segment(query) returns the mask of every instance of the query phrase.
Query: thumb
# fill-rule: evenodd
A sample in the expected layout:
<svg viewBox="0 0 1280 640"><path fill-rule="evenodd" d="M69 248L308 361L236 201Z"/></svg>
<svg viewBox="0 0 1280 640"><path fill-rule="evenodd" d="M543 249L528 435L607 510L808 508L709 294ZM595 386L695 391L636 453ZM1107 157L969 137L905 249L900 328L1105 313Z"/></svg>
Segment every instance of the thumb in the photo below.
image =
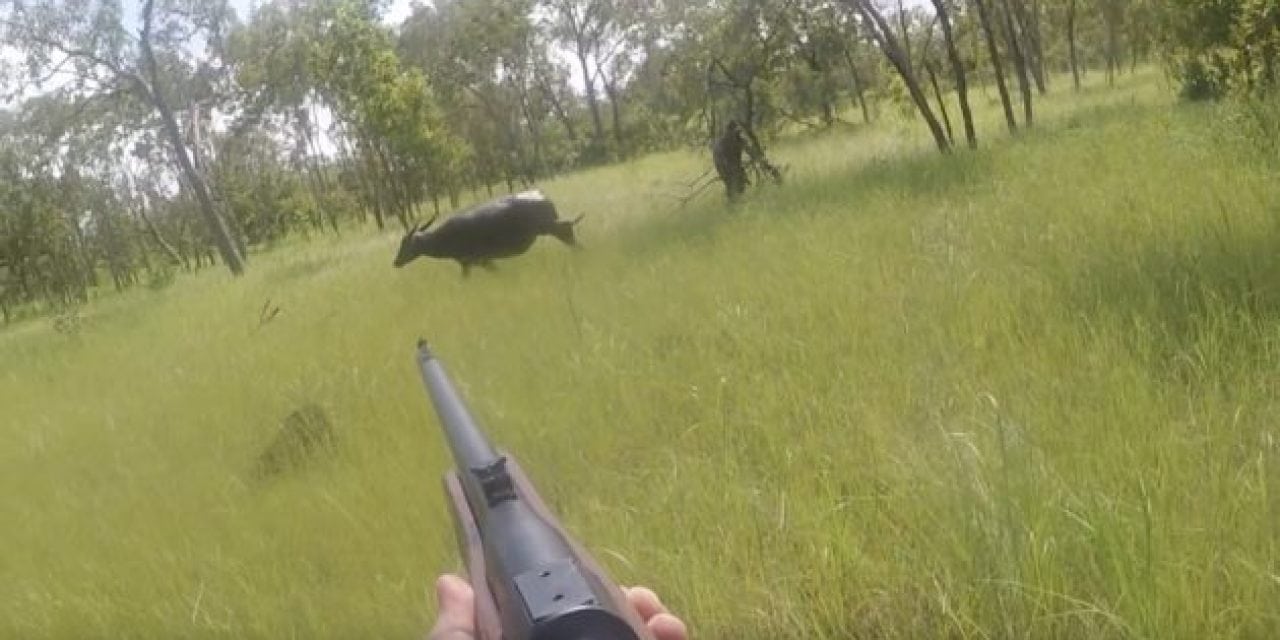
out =
<svg viewBox="0 0 1280 640"><path fill-rule="evenodd" d="M454 575L447 574L441 576L436 583L438 610L436 623L428 636L428 640L475 640L475 622L474 591L466 581Z"/></svg>

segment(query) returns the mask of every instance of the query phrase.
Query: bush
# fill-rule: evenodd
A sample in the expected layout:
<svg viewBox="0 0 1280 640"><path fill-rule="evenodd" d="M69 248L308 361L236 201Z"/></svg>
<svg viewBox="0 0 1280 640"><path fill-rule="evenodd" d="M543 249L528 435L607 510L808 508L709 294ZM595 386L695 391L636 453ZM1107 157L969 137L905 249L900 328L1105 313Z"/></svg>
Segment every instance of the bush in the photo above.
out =
<svg viewBox="0 0 1280 640"><path fill-rule="evenodd" d="M52 318L52 324L55 331L64 335L74 337L78 336L83 326L83 318L79 305L69 304L56 310Z"/></svg>
<svg viewBox="0 0 1280 640"><path fill-rule="evenodd" d="M1256 154L1259 159L1265 162L1276 162L1280 153L1280 98L1272 96L1261 96L1241 95L1223 105L1221 115L1217 120L1218 137L1222 143L1231 145L1242 153Z"/></svg>
<svg viewBox="0 0 1280 640"><path fill-rule="evenodd" d="M147 276L146 285L150 290L157 291L165 289L171 285L175 280L176 270L174 266L166 263L156 268L148 270Z"/></svg>
<svg viewBox="0 0 1280 640"><path fill-rule="evenodd" d="M1179 95L1182 99L1192 101L1202 101L1219 100L1227 95L1228 87L1226 64L1215 54L1211 63L1199 57L1190 57L1177 62L1174 74L1180 85Z"/></svg>

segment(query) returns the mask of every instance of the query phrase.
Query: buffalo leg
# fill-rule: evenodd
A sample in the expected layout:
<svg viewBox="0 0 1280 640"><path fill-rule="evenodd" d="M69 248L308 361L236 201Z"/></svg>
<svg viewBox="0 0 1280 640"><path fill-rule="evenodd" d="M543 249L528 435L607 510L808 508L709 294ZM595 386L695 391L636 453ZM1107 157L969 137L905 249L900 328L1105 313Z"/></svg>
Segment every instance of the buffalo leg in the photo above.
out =
<svg viewBox="0 0 1280 640"><path fill-rule="evenodd" d="M461 275L465 278L469 276L471 267L471 264L467 262L460 262L461 270Z"/></svg>
<svg viewBox="0 0 1280 640"><path fill-rule="evenodd" d="M496 265L491 261L487 260L479 264L488 271L493 272L497 270Z"/></svg>

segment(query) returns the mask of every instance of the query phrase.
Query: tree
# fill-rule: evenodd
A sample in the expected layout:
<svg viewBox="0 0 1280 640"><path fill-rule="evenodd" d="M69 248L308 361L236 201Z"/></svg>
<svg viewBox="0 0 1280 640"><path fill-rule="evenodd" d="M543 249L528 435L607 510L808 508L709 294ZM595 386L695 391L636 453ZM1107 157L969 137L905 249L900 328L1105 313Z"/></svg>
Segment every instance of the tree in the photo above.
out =
<svg viewBox="0 0 1280 640"><path fill-rule="evenodd" d="M945 0L932 0L942 32L945 45L955 81L967 141L970 148L977 148L977 139L971 110L968 98L968 90L964 64L956 45L950 17L950 12Z"/></svg>
<svg viewBox="0 0 1280 640"><path fill-rule="evenodd" d="M1067 0L1066 15L1066 35L1069 53L1069 63L1073 79L1073 89L1078 92L1081 87L1081 79L1079 65L1079 58L1077 50L1077 15L1078 0Z"/></svg>
<svg viewBox="0 0 1280 640"><path fill-rule="evenodd" d="M1018 82L1024 109L1024 125L1031 128L1033 122L1033 108L1031 86L1029 76L1029 65L1026 54L1026 38L1020 31L1018 23L1014 17L1015 7L1018 0L1004 0L1000 8L1003 18L1004 32L1007 49L1013 64Z"/></svg>
<svg viewBox="0 0 1280 640"><path fill-rule="evenodd" d="M626 24L623 14L625 3L618 0L543 0L551 17L547 27L555 39L569 48L578 63L591 120L593 134L592 145L587 154L592 161L603 160L607 154L603 121L600 111L597 83L602 83L617 110L618 86L617 69L610 70L627 52L633 26ZM615 112L615 130L618 119Z"/></svg>
<svg viewBox="0 0 1280 640"><path fill-rule="evenodd" d="M416 69L406 68L395 53L391 35L373 21L373 16L345 4L336 8L329 21L326 37L311 49L308 62L318 82L317 89L345 129L344 134L354 140L366 169L381 179L373 181L366 193L366 204L396 217L407 230L420 200L428 196L435 200L456 186L467 150L447 128L424 75Z"/></svg>
<svg viewBox="0 0 1280 640"><path fill-rule="evenodd" d="M1005 80L1004 71L996 34L992 24L991 6L987 0L971 0L976 11L981 29L987 46L996 84L1007 126L1011 133L1016 133L1018 129L1007 87Z"/></svg>
<svg viewBox="0 0 1280 640"><path fill-rule="evenodd" d="M1042 96L1047 93L1047 76L1045 72L1044 52L1041 28L1041 19L1040 0L1032 0L1029 8L1025 0L1006 0L1022 43L1022 51L1029 74L1034 81L1038 92Z"/></svg>
<svg viewBox="0 0 1280 640"><path fill-rule="evenodd" d="M1127 0L1097 0L1106 30L1106 43L1105 47L1106 61L1106 72L1108 84L1114 85L1115 77L1121 68L1120 61L1120 35L1123 29L1126 11Z"/></svg>
<svg viewBox="0 0 1280 640"><path fill-rule="evenodd" d="M852 31L852 20L846 20L847 14L834 4L823 0L802 0L793 4L792 23L793 45L800 63L790 66L784 74L788 81L786 96L794 109L802 114L817 112L823 126L830 126L837 120L837 104L847 62L846 55L855 35Z"/></svg>
<svg viewBox="0 0 1280 640"><path fill-rule="evenodd" d="M846 0L862 15L867 26L867 30L888 60L899 74L907 88L916 107L929 128L939 151L945 154L950 153L951 147L947 136L932 110L915 74L906 50L879 9L869 0Z"/></svg>
<svg viewBox="0 0 1280 640"><path fill-rule="evenodd" d="M86 3L66 0L31 6L16 0L9 0L9 17L0 22L6 39L25 52L31 80L37 85L70 67L77 77L71 91L88 100L129 91L153 109L185 185L195 194L200 213L228 269L236 276L244 272L245 260L213 200L203 176L196 169L167 96L167 84L172 83L175 73L192 71L185 44L195 38L204 39L207 48L216 46L231 18L226 1L173 0L156 9L156 0L146 0L141 10L141 27L136 38L124 28L119 4L103 0Z"/></svg>
<svg viewBox="0 0 1280 640"><path fill-rule="evenodd" d="M1265 95L1275 87L1280 54L1280 9L1273 0L1173 0L1131 9L1126 15L1127 20L1150 21L1157 29L1157 42L1175 76L1182 85L1181 94L1188 99L1217 99L1233 93L1249 96Z"/></svg>
<svg viewBox="0 0 1280 640"><path fill-rule="evenodd" d="M326 138L320 124L329 113L329 106L322 101L316 89L319 82L308 63L309 50L324 36L324 23L332 9L327 1L301 4L278 0L258 7L247 23L231 32L228 39L227 57L235 87L235 101L227 108L237 116L224 136L219 136L220 157L229 160L218 167L224 171L232 164L248 150L262 154L287 153L291 164L304 175L309 199L334 232L338 231L338 213L334 204L345 197L334 180L335 158L320 148ZM240 219L245 211L233 211L233 219ZM231 188L223 184L224 192Z"/></svg>
<svg viewBox="0 0 1280 640"><path fill-rule="evenodd" d="M556 108L563 108L560 92L545 90L552 81L543 75L552 64L531 20L532 2L512 2L508 0L465 0L442 5L438 8L419 7L401 29L398 47L405 61L425 71L451 129L464 138L473 152L473 174L486 185L505 180L510 189L515 179L531 182L546 172L548 163L548 121ZM576 130L566 113L567 128L576 139Z"/></svg>

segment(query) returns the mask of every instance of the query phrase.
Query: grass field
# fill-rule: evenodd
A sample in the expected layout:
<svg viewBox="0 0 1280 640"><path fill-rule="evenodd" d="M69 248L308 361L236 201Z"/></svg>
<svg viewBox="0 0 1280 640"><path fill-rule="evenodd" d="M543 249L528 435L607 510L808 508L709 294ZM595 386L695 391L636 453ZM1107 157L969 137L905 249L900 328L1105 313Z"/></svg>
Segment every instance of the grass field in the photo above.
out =
<svg viewBox="0 0 1280 640"><path fill-rule="evenodd" d="M456 265L427 261L392 270L396 238L363 230L258 256L240 281L211 269L160 292L142 289L92 305L74 335L33 320L0 334L0 638L419 638L431 621L433 576L458 564L439 480L449 461L413 362L416 337L427 336L496 440L517 454L551 505L622 582L653 585L699 638L1280 638L1280 189L1275 166L1245 143L1222 109L1178 106L1154 72L1076 96L1062 86L1043 106L1041 129L1017 140L985 139L983 151L939 158L916 127L882 126L778 143L788 185L758 191L732 213L713 194L681 210L673 201L704 161L679 152L570 176L541 186L570 214L585 213L582 253L543 241L528 255L462 281ZM338 452L267 484L249 473L285 415L309 401L325 407L339 436ZM999 131L990 99L982 97L985 135ZM282 310L271 323L258 322L267 300Z"/></svg>

